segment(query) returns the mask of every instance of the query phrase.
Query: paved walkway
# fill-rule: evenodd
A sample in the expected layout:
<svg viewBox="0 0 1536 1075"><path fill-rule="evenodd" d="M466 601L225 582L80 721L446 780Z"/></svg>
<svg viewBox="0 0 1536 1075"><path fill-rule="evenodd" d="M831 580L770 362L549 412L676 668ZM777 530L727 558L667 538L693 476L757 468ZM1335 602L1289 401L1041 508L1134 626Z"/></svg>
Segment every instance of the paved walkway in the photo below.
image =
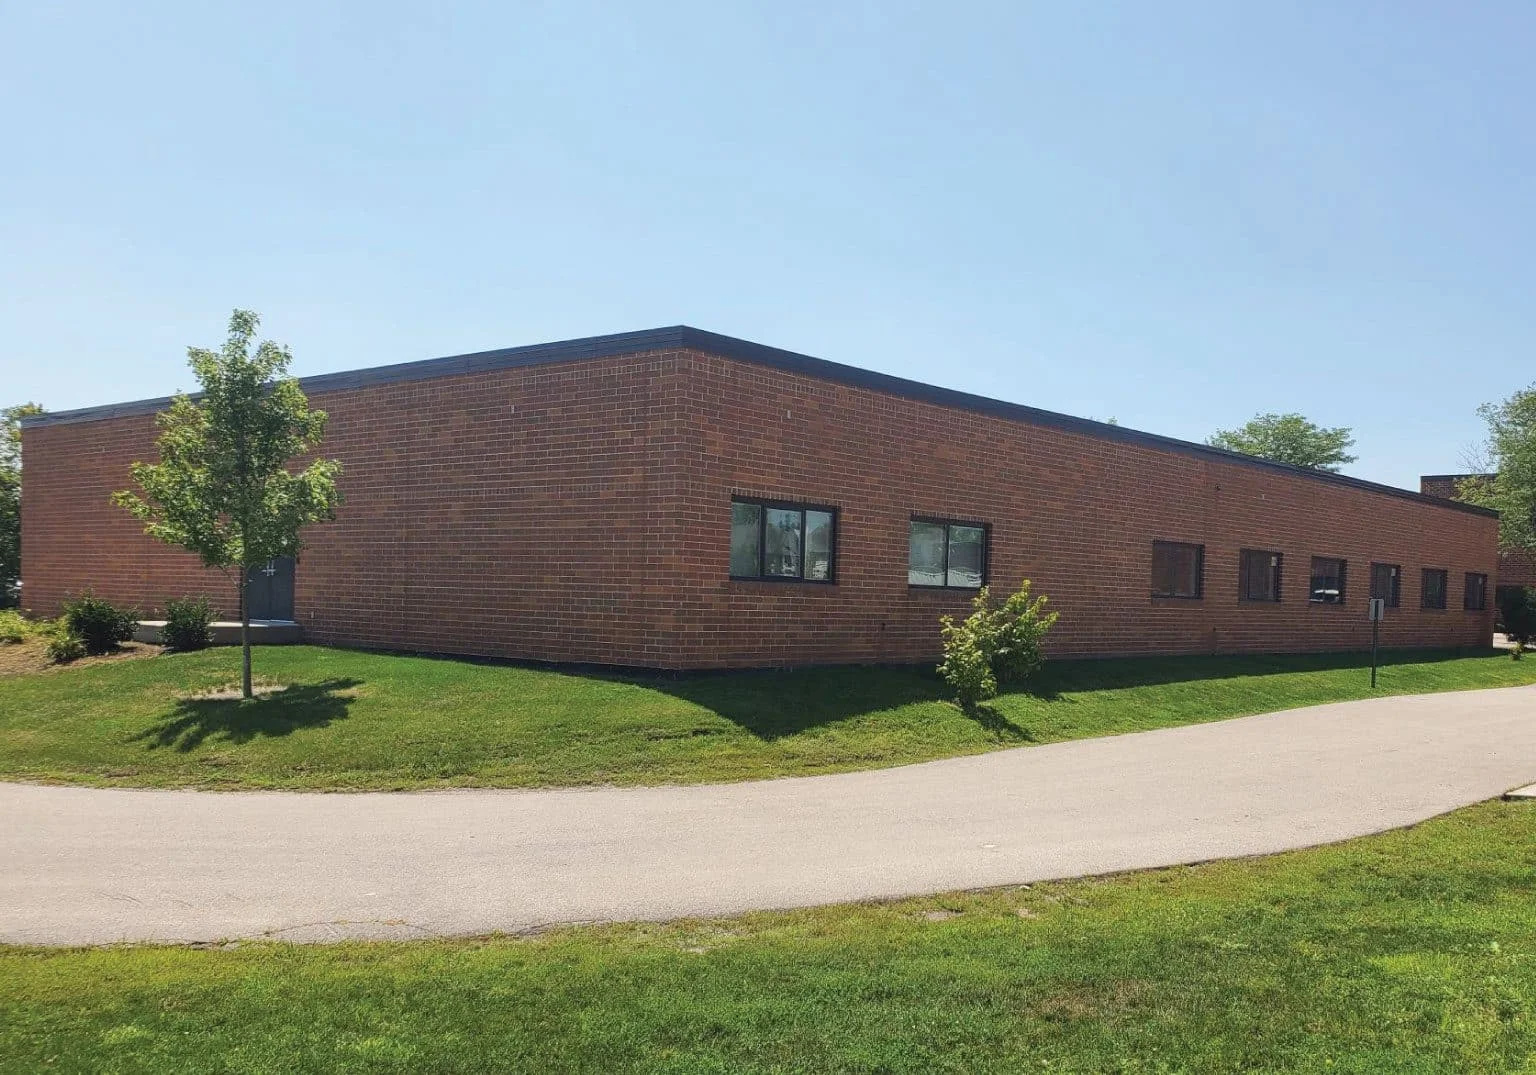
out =
<svg viewBox="0 0 1536 1075"><path fill-rule="evenodd" d="M577 921L707 915L1013 883L1278 851L1409 824L1536 780L1536 686L1498 690L1367 700L1162 731L1012 750L875 772L688 788L444 792L404 794L201 793L0 785L0 942L67 944L128 940L195 941L268 935L297 940L463 934Z"/></svg>

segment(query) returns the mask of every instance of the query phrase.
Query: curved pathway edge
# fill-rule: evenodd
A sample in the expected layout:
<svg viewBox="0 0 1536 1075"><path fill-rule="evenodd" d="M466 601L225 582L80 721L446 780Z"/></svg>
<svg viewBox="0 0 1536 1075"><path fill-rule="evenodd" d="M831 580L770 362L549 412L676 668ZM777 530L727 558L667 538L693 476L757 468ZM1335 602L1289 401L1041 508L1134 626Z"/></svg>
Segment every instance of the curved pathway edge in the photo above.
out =
<svg viewBox="0 0 1536 1075"><path fill-rule="evenodd" d="M130 941L203 942L256 936L300 940L468 935L578 922L721 915L1099 874L1313 846L1412 824L1536 780L1536 686L1346 702L1148 732L1014 749L883 770L738 784L677 787L357 794L163 791L0 784L0 942L53 945Z"/></svg>

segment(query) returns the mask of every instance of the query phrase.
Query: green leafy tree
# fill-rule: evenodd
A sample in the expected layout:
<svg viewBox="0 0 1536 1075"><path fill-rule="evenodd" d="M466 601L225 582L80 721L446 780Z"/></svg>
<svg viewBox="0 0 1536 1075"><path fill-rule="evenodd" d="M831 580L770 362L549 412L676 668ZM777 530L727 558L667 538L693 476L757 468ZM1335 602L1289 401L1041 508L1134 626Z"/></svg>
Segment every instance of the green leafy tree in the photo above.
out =
<svg viewBox="0 0 1536 1075"><path fill-rule="evenodd" d="M1486 457L1491 473L1463 479L1458 486L1458 496L1464 501L1496 510L1500 516L1500 547L1505 551L1536 550L1536 384L1512 395L1502 402L1482 405L1478 413L1488 425Z"/></svg>
<svg viewBox="0 0 1536 1075"><path fill-rule="evenodd" d="M1316 425L1299 414L1260 414L1239 429L1218 431L1206 441L1211 446L1274 461L1336 473L1341 466L1355 461L1357 457L1347 452L1355 443L1348 427L1326 428Z"/></svg>
<svg viewBox="0 0 1536 1075"><path fill-rule="evenodd" d="M0 409L0 609L10 604L20 573L20 524L21 458L20 423L22 418L43 413L43 408L33 402Z"/></svg>
<svg viewBox="0 0 1536 1075"><path fill-rule="evenodd" d="M297 381L286 374L292 358L288 349L266 340L250 350L260 320L253 312L236 310L230 318L228 338L220 352L189 348L189 362L202 389L197 399L181 394L158 417L160 462L134 462L130 471L142 494L124 489L113 500L144 522L147 535L195 552L206 566L238 572L242 631L242 696L252 697L248 590L250 570L279 556L297 556L302 548L300 532L307 525L333 519L341 498L335 482L342 468L336 460L316 459L296 474L287 469L291 460L314 449L323 438L327 415L311 408Z"/></svg>

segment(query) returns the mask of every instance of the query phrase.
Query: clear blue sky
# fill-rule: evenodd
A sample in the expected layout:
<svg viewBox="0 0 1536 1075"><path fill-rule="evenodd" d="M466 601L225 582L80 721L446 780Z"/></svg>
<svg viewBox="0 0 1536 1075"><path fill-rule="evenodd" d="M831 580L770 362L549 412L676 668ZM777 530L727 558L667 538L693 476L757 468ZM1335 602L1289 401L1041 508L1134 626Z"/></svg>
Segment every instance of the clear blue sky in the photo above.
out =
<svg viewBox="0 0 1536 1075"><path fill-rule="evenodd" d="M191 386L185 346L218 344L232 306L256 308L305 374L680 322L922 380L1196 440L1269 409L1356 428L1359 476L1411 486L1419 473L1455 470L1480 433L1475 407L1536 380L1536 4L1393 2L1032 4L786 3L590 4L563 0L535 5L11 4L0 21L0 404L35 399L53 410L151 396Z"/></svg>

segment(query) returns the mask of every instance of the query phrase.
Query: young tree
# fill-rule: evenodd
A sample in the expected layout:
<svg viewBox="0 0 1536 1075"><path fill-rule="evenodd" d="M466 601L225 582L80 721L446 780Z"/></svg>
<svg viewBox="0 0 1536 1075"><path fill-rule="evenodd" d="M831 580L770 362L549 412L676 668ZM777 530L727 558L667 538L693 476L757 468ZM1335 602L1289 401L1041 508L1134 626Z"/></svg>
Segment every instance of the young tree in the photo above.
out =
<svg viewBox="0 0 1536 1075"><path fill-rule="evenodd" d="M43 413L43 408L33 402L0 409L0 608L9 606L20 575L20 504L21 482L20 419Z"/></svg>
<svg viewBox="0 0 1536 1075"><path fill-rule="evenodd" d="M1477 412L1488 425L1486 455L1492 473L1463 479L1457 489L1461 500L1499 511L1500 517L1500 546L1505 551L1536 550L1536 384L1512 395L1500 403L1485 403Z"/></svg>
<svg viewBox="0 0 1536 1075"><path fill-rule="evenodd" d="M1335 472L1343 465L1355 461L1357 457L1347 453L1354 443L1351 430L1347 427L1329 428L1320 427L1298 414L1260 414L1239 429L1218 431L1206 441L1213 446L1244 454L1303 467Z"/></svg>
<svg viewBox="0 0 1536 1075"><path fill-rule="evenodd" d="M143 495L124 489L113 500L146 523L145 532L162 541L190 549L206 566L238 571L242 632L242 696L252 698L248 590L250 570L279 556L297 556L302 547L300 529L310 524L333 519L341 498L335 483L342 467L336 460L316 459L297 474L286 469L290 460L314 448L324 436L326 413L312 410L296 379L286 376L292 355L286 348L266 340L249 350L260 319L253 312L237 310L231 315L228 338L220 352L189 348L189 360L202 390L196 399L181 394L158 417L160 462L132 464L131 472Z"/></svg>

